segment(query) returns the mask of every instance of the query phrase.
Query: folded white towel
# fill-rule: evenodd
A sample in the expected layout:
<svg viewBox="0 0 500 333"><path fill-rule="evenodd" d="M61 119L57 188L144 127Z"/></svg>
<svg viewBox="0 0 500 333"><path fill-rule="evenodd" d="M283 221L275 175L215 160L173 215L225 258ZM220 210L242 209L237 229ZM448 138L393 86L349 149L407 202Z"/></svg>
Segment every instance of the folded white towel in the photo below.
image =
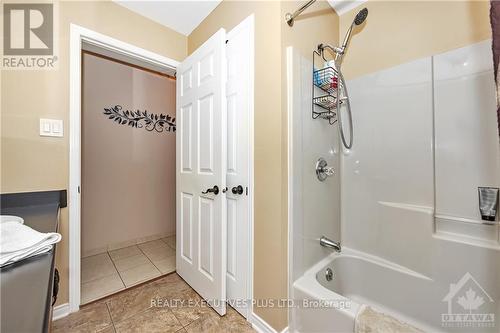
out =
<svg viewBox="0 0 500 333"><path fill-rule="evenodd" d="M0 215L0 223L8 222L10 221L14 221L18 222L22 224L24 223L24 221L21 217L10 215Z"/></svg>
<svg viewBox="0 0 500 333"><path fill-rule="evenodd" d="M0 267L8 265L26 258L50 251L53 244L58 243L61 239L61 235L57 233L41 233L17 221L12 220L10 221L3 221L0 224Z"/></svg>

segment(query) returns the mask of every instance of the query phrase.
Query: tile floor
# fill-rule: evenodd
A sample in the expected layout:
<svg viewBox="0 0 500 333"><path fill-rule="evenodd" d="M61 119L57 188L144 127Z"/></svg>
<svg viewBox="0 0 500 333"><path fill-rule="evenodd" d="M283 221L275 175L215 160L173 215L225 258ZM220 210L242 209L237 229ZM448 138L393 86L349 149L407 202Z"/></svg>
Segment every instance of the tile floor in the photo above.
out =
<svg viewBox="0 0 500 333"><path fill-rule="evenodd" d="M146 281L175 271L175 235L165 238L152 241L83 258L81 262L81 304L86 304L93 301Z"/></svg>
<svg viewBox="0 0 500 333"><path fill-rule="evenodd" d="M211 308L203 304L200 296L183 280L175 272L153 281L142 284L111 296L81 307L79 311L52 323L52 333L58 333L63 332L68 333L91 332L107 333L152 332L178 332L182 333L205 332L239 332L244 333L255 332L247 320L229 306L225 317L221 317ZM167 304L177 304L177 306L167 306ZM154 306L155 302L162 306Z"/></svg>

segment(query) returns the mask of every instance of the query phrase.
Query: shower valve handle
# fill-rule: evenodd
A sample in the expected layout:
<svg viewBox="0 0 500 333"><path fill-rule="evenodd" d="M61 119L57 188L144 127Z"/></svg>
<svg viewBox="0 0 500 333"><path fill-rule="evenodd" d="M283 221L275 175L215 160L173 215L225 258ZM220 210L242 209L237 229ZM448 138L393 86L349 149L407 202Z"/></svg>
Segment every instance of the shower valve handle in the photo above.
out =
<svg viewBox="0 0 500 333"><path fill-rule="evenodd" d="M329 176L329 177L334 175L335 173L334 168L332 167L325 167L321 170L328 176Z"/></svg>
<svg viewBox="0 0 500 333"><path fill-rule="evenodd" d="M336 173L333 167L329 167L327 164L326 160L322 158L319 158L317 162L315 167L316 173L318 180L323 181L332 176Z"/></svg>

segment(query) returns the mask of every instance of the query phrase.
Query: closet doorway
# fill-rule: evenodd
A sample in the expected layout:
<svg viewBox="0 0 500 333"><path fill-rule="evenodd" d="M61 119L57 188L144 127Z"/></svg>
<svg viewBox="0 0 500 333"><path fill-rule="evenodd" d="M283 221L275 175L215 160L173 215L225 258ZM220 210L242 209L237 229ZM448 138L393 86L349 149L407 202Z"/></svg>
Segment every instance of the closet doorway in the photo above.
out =
<svg viewBox="0 0 500 333"><path fill-rule="evenodd" d="M209 39L181 63L88 29L72 24L70 30L70 123L69 278L69 313L77 311L81 305L92 301L82 294L83 259L99 253L108 263L103 264L96 258L87 265L94 266L113 264L114 268L106 276L114 276L113 285L105 293L114 293L121 288L142 283L146 279L138 272L150 264L135 265L135 260L144 262L144 256L163 275L160 261L173 257L170 250L147 250L170 247L174 251L176 272L205 300L226 301L250 321L255 321L251 300L253 296L253 258L254 146L254 16L250 15L227 33L222 29ZM85 222L88 215L100 217L96 209L86 213L85 200L93 195L85 192L86 187L85 150L81 142L94 133L82 133L87 103L95 104L96 100L85 101L85 60L82 51L93 56L155 74L166 74L171 77L177 76L175 92L176 116L180 120L175 125L176 147L172 162L176 164L176 183L172 191L177 194L173 210L176 214L175 230L167 233L176 235L175 240L160 234L141 236L92 252L85 249ZM106 158L126 152L136 168L109 186L118 188L119 195L132 190L133 200L117 200L108 194L100 202L107 215L119 209L118 226L111 229L119 235L125 231L124 220L131 216L120 211L142 205L154 210L165 208L164 200L156 197L147 199L146 190L139 186L145 184L162 186L149 168L164 151L155 149L151 155L136 158L130 151L136 152L148 144L134 144L124 139L115 141L110 145L107 136L99 141L93 137L101 151L107 144L109 153L102 153L98 158ZM121 98L106 99L95 107L100 120L115 129L126 129L134 133L152 132L156 135L173 135L173 130L165 132L156 126L168 126L167 114L146 109L142 104L123 107ZM187 206L180 189L187 184L179 174L191 164L197 171L196 177L203 177L212 164L205 165L216 149L201 149L197 154L198 142L217 145L218 172L226 176L210 184L196 183L191 195L196 201L190 201L203 209L203 219L213 222L202 226L209 229L216 224L218 241L214 241L215 233L205 232L199 237L192 233L196 220ZM111 166L112 162L99 164L93 171L104 169L111 172L93 185L100 189L104 183L122 172L123 164ZM111 86L121 86L125 80L106 84L106 70L97 70L100 80L89 88L100 94ZM203 270L214 277L215 297L206 294L199 278ZM131 258L129 265L138 268L125 279L119 270L126 270L128 264L116 265L120 255L117 249L127 258ZM197 254L194 262L198 269L191 272L183 270L181 263L194 250ZM183 102L188 89L201 100L191 109ZM209 211L210 202L218 202L222 208L217 219ZM221 131L213 131L215 111L220 117ZM94 235L105 234L102 227L110 219L103 218ZM136 117L147 117L151 120L139 127ZM213 88L213 94L199 94L208 84ZM220 193L207 191L207 185L220 187ZM211 96L217 97L218 108L207 102ZM143 215L134 215L140 226L149 211ZM214 303L214 309L224 315L225 305L216 308ZM208 121L193 123L194 116ZM188 62L196 62L196 68L187 66ZM123 284L117 283L116 273ZM130 91L127 98L136 96ZM217 49L216 53L204 52ZM156 251L161 252L155 260ZM184 144L190 140L193 145Z"/></svg>
<svg viewBox="0 0 500 333"><path fill-rule="evenodd" d="M91 302L166 274L174 272L176 268L175 236L176 220L175 212L176 156L176 80L169 70L162 70L89 45L82 50L81 135L81 305Z"/></svg>

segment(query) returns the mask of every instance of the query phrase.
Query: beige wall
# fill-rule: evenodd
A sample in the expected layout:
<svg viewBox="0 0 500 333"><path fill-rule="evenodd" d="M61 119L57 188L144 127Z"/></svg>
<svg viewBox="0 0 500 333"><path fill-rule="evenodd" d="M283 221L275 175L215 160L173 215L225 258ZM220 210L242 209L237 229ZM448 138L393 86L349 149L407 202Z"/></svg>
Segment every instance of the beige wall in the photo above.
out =
<svg viewBox="0 0 500 333"><path fill-rule="evenodd" d="M175 234L175 132L158 132L153 128L148 132L143 121L139 122L140 128L119 124L108 116L103 114L104 109L120 105L123 111L127 110L169 115L175 118L176 83L174 79L89 54L83 54L82 127L82 192L81 251L83 256L101 253L109 249L131 245L138 241Z"/></svg>
<svg viewBox="0 0 500 333"><path fill-rule="evenodd" d="M2 71L1 82L1 193L68 188L69 164L68 160L69 150L69 29L71 22L180 61L185 58L187 49L187 37L177 33L111 2L60 2L59 7L59 69L54 71ZM57 304L68 303L68 209L63 209L60 228L63 239L57 250L57 266L61 275L61 288ZM64 123L64 138L39 137L39 118L63 119Z"/></svg>
<svg viewBox="0 0 500 333"><path fill-rule="evenodd" d="M459 1L379 1L371 0L361 6L345 14L340 16L340 38L343 38L345 32L351 23L355 15L362 6L367 7L369 11L368 17L364 24L356 29L344 60L343 71L348 80L358 76L428 56L474 43L491 37L491 30L489 18L489 1L485 0Z"/></svg>
<svg viewBox="0 0 500 333"><path fill-rule="evenodd" d="M283 18L286 11L293 11L304 2L298 1L239 1L225 0L195 29L188 39L188 52L191 53L222 26L227 32L252 13L255 15L255 168L254 285L254 299L278 299L287 297L287 165L286 76L285 48L291 45L299 48L305 54L311 54L314 47L320 42L336 42L338 37L338 16L324 3L317 3L300 19L296 21L294 28L288 27ZM287 326L287 313L285 309L255 308L255 312L276 329L280 330Z"/></svg>

